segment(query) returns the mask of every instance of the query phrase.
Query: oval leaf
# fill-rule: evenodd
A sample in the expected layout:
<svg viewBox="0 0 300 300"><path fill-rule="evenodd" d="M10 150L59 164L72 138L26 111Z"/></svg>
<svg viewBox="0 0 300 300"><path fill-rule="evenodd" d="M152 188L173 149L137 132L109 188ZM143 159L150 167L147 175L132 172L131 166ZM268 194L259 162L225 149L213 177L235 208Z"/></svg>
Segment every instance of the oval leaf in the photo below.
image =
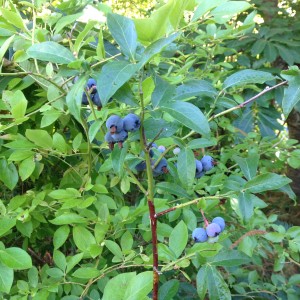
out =
<svg viewBox="0 0 300 300"><path fill-rule="evenodd" d="M32 58L38 59L44 61L63 64L69 64L69 63L74 61L75 57L73 56L72 52L63 46L55 42L49 41L45 42L44 42L37 44L32 45L27 51L27 54Z"/></svg>
<svg viewBox="0 0 300 300"><path fill-rule="evenodd" d="M168 113L179 122L198 133L205 135L208 135L210 132L210 128L208 122L206 118L200 110L200 109L191 103L178 101L175 101L170 103L165 104L160 108L164 111Z"/></svg>

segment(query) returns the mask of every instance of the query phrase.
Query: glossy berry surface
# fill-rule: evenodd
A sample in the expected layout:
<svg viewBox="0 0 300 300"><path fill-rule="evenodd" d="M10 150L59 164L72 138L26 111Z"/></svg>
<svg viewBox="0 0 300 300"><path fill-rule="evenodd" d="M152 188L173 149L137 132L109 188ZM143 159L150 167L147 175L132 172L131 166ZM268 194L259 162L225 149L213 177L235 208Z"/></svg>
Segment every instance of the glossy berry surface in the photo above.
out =
<svg viewBox="0 0 300 300"><path fill-rule="evenodd" d="M126 116L125 116L123 120L124 126L124 130L126 130L128 132L133 132L137 131L140 127L141 123L140 122L140 118L136 115L131 113Z"/></svg>
<svg viewBox="0 0 300 300"><path fill-rule="evenodd" d="M208 240L208 236L205 229L203 228L198 228L194 229L194 230L192 234L192 237L196 243L201 242L206 242Z"/></svg>
<svg viewBox="0 0 300 300"><path fill-rule="evenodd" d="M109 130L111 134L118 133L120 133L123 129L123 121L120 117L116 115L112 115L107 119L106 124L107 129Z"/></svg>
<svg viewBox="0 0 300 300"><path fill-rule="evenodd" d="M213 223L209 224L206 228L206 232L209 237L215 237L219 235L221 231L221 227L217 224L216 223Z"/></svg>
<svg viewBox="0 0 300 300"><path fill-rule="evenodd" d="M203 168L204 171L208 171L212 169L214 166L214 160L211 156L207 155L205 155L201 160L201 161Z"/></svg>
<svg viewBox="0 0 300 300"><path fill-rule="evenodd" d="M221 217L215 217L212 221L212 223L215 223L219 225L221 229L222 232L225 228L226 224L225 225L225 220Z"/></svg>

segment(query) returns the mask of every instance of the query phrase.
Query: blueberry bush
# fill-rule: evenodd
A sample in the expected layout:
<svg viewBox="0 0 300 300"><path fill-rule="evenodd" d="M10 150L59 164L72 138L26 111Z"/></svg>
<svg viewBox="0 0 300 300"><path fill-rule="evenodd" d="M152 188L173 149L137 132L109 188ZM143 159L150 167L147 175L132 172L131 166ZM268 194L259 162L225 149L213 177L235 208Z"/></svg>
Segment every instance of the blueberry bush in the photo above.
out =
<svg viewBox="0 0 300 300"><path fill-rule="evenodd" d="M68 300L85 299L118 300L175 299L299 299L300 289L299 265L300 227L281 220L281 216L269 200L274 198L292 207L297 205L297 199L290 185L292 181L286 174L287 167L299 168L299 143L289 138L284 122L300 99L299 89L300 71L294 60L283 70L269 68L267 63L247 65L236 44L255 32L257 11L248 1L171 0L161 3L145 18L129 18L96 1L16 1L2 0L0 10L0 56L1 62L0 97L0 299Z"/></svg>

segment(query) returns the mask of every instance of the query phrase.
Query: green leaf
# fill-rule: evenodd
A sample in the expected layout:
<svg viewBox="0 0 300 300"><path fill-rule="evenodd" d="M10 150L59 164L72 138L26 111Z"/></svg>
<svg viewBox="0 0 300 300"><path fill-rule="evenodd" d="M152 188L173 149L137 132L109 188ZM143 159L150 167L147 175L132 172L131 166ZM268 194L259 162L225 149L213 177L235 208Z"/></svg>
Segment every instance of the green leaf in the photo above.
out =
<svg viewBox="0 0 300 300"><path fill-rule="evenodd" d="M146 297L150 292L152 290L153 280L153 272L151 271L147 271L145 272L139 273L138 275L133 277L130 281L124 294L124 300L137 300L146 299Z"/></svg>
<svg viewBox="0 0 300 300"><path fill-rule="evenodd" d="M76 119L78 121L81 123L81 117L80 112L81 108L82 96L87 80L85 77L80 77L72 87L70 91L69 91L67 95L66 100L67 105L70 112Z"/></svg>
<svg viewBox="0 0 300 300"><path fill-rule="evenodd" d="M136 277L136 273L134 272L129 272L131 273L127 273L119 274L111 278L105 286L102 300L110 300L114 299L123 300L125 291L128 286L130 281L134 279Z"/></svg>
<svg viewBox="0 0 300 300"><path fill-rule="evenodd" d="M193 149L205 148L217 145L217 139L215 138L205 139L207 138L197 138L199 139L194 139L189 142L187 146L187 148L194 150Z"/></svg>
<svg viewBox="0 0 300 300"><path fill-rule="evenodd" d="M115 40L119 45L123 54L129 57L132 61L135 57L135 53L137 45L137 35L134 22L130 19L120 15L112 13L107 14L107 24L111 34Z"/></svg>
<svg viewBox="0 0 300 300"><path fill-rule="evenodd" d="M255 153L251 153L247 158L243 158L236 155L233 156L233 158L237 163L241 169L244 175L247 179L248 180L250 180L255 177L257 170L259 159L259 155Z"/></svg>
<svg viewBox="0 0 300 300"><path fill-rule="evenodd" d="M114 170L116 174L118 174L119 177L123 177L122 176L124 172L124 166L123 168L125 158L127 153L128 147L128 143L124 143L122 148L121 149L118 147L114 147L114 148L111 154L112 164Z"/></svg>
<svg viewBox="0 0 300 300"><path fill-rule="evenodd" d="M151 96L151 101L154 107L156 107L161 104L167 102L171 100L175 91L175 86L162 79L161 77L157 76L155 78L155 88Z"/></svg>
<svg viewBox="0 0 300 300"><path fill-rule="evenodd" d="M63 271L58 268L50 268L46 270L46 274L53 278L59 279L63 277L64 275Z"/></svg>
<svg viewBox="0 0 300 300"><path fill-rule="evenodd" d="M123 252L126 251L124 252L131 250L133 245L133 238L130 232L128 231L127 231L122 235L121 240L121 247Z"/></svg>
<svg viewBox="0 0 300 300"><path fill-rule="evenodd" d="M188 230L186 224L181 220L175 227L172 231L169 240L169 246L171 250L175 253L176 257L177 258L178 258L186 247L188 240Z"/></svg>
<svg viewBox="0 0 300 300"><path fill-rule="evenodd" d="M96 244L96 242L95 238L91 232L89 230L82 226L75 226L73 229L73 237L75 244L79 250L83 251L84 252L88 251L91 245Z"/></svg>
<svg viewBox="0 0 300 300"><path fill-rule="evenodd" d="M53 241L54 249L58 249L59 248L65 243L69 236L70 230L69 226L67 225L66 225L59 227L55 232L53 237Z"/></svg>
<svg viewBox="0 0 300 300"><path fill-rule="evenodd" d="M0 49L0 60L1 62L3 58L10 45L13 40L15 36L16 35L13 35L11 36L6 40L5 41L2 45Z"/></svg>
<svg viewBox="0 0 300 300"><path fill-rule="evenodd" d="M86 219L83 217L74 213L65 213L61 215L51 220L50 219L50 223L54 224L55 225L62 225L77 224L86 223Z"/></svg>
<svg viewBox="0 0 300 300"><path fill-rule="evenodd" d="M24 95L21 91L19 91L19 90L15 92L13 96L10 100L11 107L11 112L13 116L15 119L22 118L24 117L26 112L27 106L28 101L26 99Z"/></svg>
<svg viewBox="0 0 300 300"><path fill-rule="evenodd" d="M214 8L224 3L228 2L228 0L216 0L212 2L213 1L207 0L204 0L200 1L198 6L194 13L193 18L192 16L192 21L196 21L199 18L203 16Z"/></svg>
<svg viewBox="0 0 300 300"><path fill-rule="evenodd" d="M291 182L292 181L288 178L284 176L273 173L268 173L260 175L259 175L255 177L246 183L244 189L250 192L254 193L258 193L263 192L269 190L275 190Z"/></svg>
<svg viewBox="0 0 300 300"><path fill-rule="evenodd" d="M60 251L58 250L54 250L53 254L53 258L55 265L63 271L65 270L66 266L66 258L64 254Z"/></svg>
<svg viewBox="0 0 300 300"><path fill-rule="evenodd" d="M74 267L75 266L80 262L83 257L84 253L80 253L73 256L69 257L67 257L67 264L66 273L70 272Z"/></svg>
<svg viewBox="0 0 300 300"><path fill-rule="evenodd" d="M176 88L176 96L172 99L175 100L181 100L193 97L200 96L207 96L212 97L217 95L217 91L212 85L210 82L203 80L190 80Z"/></svg>
<svg viewBox="0 0 300 300"><path fill-rule="evenodd" d="M289 86L288 87L284 92L284 96L282 102L282 106L284 115L287 117L290 113L294 107L300 100L300 75L298 75L288 81Z"/></svg>
<svg viewBox="0 0 300 300"><path fill-rule="evenodd" d="M255 56L261 53L264 49L266 45L267 41L264 39L260 39L256 41L253 45L251 49L251 53L254 57Z"/></svg>
<svg viewBox="0 0 300 300"><path fill-rule="evenodd" d="M104 121L99 120L95 120L97 121L94 121L92 125L89 128L89 137L90 141L93 141L97 133L98 133L101 126L103 122Z"/></svg>
<svg viewBox="0 0 300 300"><path fill-rule="evenodd" d="M6 160L4 159L0 159L0 181L1 181L11 190L13 190L16 185L18 181L18 173L16 168L14 164L12 163L8 164Z"/></svg>
<svg viewBox="0 0 300 300"><path fill-rule="evenodd" d="M227 2L219 5L214 9L211 12L214 21L220 24L224 24L237 14L238 14L250 8L251 4L245 1L229 1Z"/></svg>
<svg viewBox="0 0 300 300"><path fill-rule="evenodd" d="M106 246L110 251L111 252L118 258L122 260L123 259L123 255L120 247L116 242L110 240L106 240L104 241Z"/></svg>
<svg viewBox="0 0 300 300"><path fill-rule="evenodd" d="M0 261L5 265L10 268L17 270L21 270L28 269L32 267L32 263L31 258L27 252L20 248L14 247L10 247L12 248L7 248L4 250L0 250Z"/></svg>
<svg viewBox="0 0 300 300"><path fill-rule="evenodd" d="M195 158L194 154L192 150L188 148L182 148L178 156L177 168L179 180L180 180L184 188L188 189L187 190L191 188L195 178L196 167L195 162Z"/></svg>
<svg viewBox="0 0 300 300"><path fill-rule="evenodd" d="M0 11L4 19L10 23L18 28L25 30L27 30L26 26L25 26L22 18L19 13L15 12L12 11L7 9L1 8Z"/></svg>
<svg viewBox="0 0 300 300"><path fill-rule="evenodd" d="M167 281L159 288L158 299L163 300L173 300L173 299L176 295L178 293L179 287L179 281L175 279L172 279Z"/></svg>
<svg viewBox="0 0 300 300"><path fill-rule="evenodd" d="M141 67L147 63L155 55L159 53L167 46L180 36L180 33L178 32L171 35L166 38L162 38L154 42L147 47L144 52L141 59L140 64Z"/></svg>
<svg viewBox="0 0 300 300"><path fill-rule="evenodd" d="M55 190L49 193L48 195L54 199L60 200L68 198L77 198L81 197L81 194L76 189L72 188L68 188L66 189L61 189Z"/></svg>
<svg viewBox="0 0 300 300"><path fill-rule="evenodd" d="M238 196L238 202L239 210L244 221L245 222L247 223L252 216L254 211L253 199L254 195L251 194L246 192L246 193L241 192Z"/></svg>
<svg viewBox="0 0 300 300"><path fill-rule="evenodd" d="M34 172L35 166L34 157L32 156L22 161L19 166L19 174L23 182L24 181Z"/></svg>
<svg viewBox="0 0 300 300"><path fill-rule="evenodd" d="M14 270L1 263L0 264L0 292L7 293L7 294L9 293L12 286L13 281L14 277Z"/></svg>
<svg viewBox="0 0 300 300"><path fill-rule="evenodd" d="M54 109L50 109L50 110L43 112L43 116L41 120L41 128L46 127L54 123L62 114L61 112Z"/></svg>
<svg viewBox="0 0 300 300"><path fill-rule="evenodd" d="M243 86L249 84L256 84L254 83L260 84L264 83L267 81L274 80L275 78L273 75L267 72L260 71L256 70L247 69L245 70L239 71L235 73L230 76L224 81L223 88L224 89L235 86Z"/></svg>
<svg viewBox="0 0 300 300"><path fill-rule="evenodd" d="M210 265L207 269L207 274L206 272L207 280L207 285L208 289L209 299L228 300L232 299L231 298L231 294L229 289L227 285L222 276L215 267L211 266Z"/></svg>
<svg viewBox="0 0 300 300"><path fill-rule="evenodd" d="M113 61L115 62L110 62L104 65L100 73L96 74L97 85L97 89L103 106L104 107L109 100L121 86L127 82L139 69L139 65L130 63L125 61ZM102 83L105 82L105 84Z"/></svg>
<svg viewBox="0 0 300 300"><path fill-rule="evenodd" d="M201 267L197 274L196 280L197 292L199 296L200 299L202 300L204 299L207 292L207 274L208 266L206 265L202 267Z"/></svg>
<svg viewBox="0 0 300 300"><path fill-rule="evenodd" d="M220 252L216 255L216 256L209 260L209 264L216 266L231 267L238 266L243 264L247 264L250 262L250 258L242 253L236 250L228 250Z"/></svg>
<svg viewBox="0 0 300 300"><path fill-rule="evenodd" d="M44 61L48 61L53 63L64 64L69 64L69 63L74 61L76 59L75 58L71 51L63 46L55 42L49 41L45 42L44 42L37 44L35 44L28 48L27 53L29 57Z"/></svg>
<svg viewBox="0 0 300 300"><path fill-rule="evenodd" d="M55 132L53 136L53 148L61 152L62 153L67 153L68 147L67 143L65 141L64 137L60 134L57 132Z"/></svg>
<svg viewBox="0 0 300 300"><path fill-rule="evenodd" d="M205 135L208 135L210 132L210 128L208 122L206 118L200 110L199 108L192 104L187 102L175 101L170 103L164 104L161 108L163 111L168 113L179 122L198 133Z"/></svg>
<svg viewBox="0 0 300 300"><path fill-rule="evenodd" d="M0 237L2 236L6 233L12 228L16 225L16 219L12 219L5 217L4 217L0 219Z"/></svg>
<svg viewBox="0 0 300 300"><path fill-rule="evenodd" d="M165 192L175 195L179 197L189 198L190 197L189 194L187 194L185 190L176 184L175 183L167 182L160 182L156 184L156 188L157 188Z"/></svg>
<svg viewBox="0 0 300 300"><path fill-rule="evenodd" d="M82 14L82 12L79 13L71 15L64 16L59 19L56 23L54 28L55 32L55 34L57 34L68 25L74 23Z"/></svg>
<svg viewBox="0 0 300 300"><path fill-rule="evenodd" d="M86 279L91 279L97 277L101 274L101 271L97 269L90 267L82 267L78 269L71 275L77 278Z"/></svg>
<svg viewBox="0 0 300 300"><path fill-rule="evenodd" d="M51 137L47 131L38 129L33 129L35 130L30 129L26 129L25 136L36 145L40 147L48 149L52 148L52 146L53 142Z"/></svg>
<svg viewBox="0 0 300 300"><path fill-rule="evenodd" d="M222 248L222 246L218 243L212 243L214 244L206 243L196 243L189 249L187 249L187 255L194 254L192 253L197 253L202 256L205 257L211 257L216 255Z"/></svg>
<svg viewBox="0 0 300 300"><path fill-rule="evenodd" d="M265 234L263 237L270 241L274 243L281 243L284 238L285 238L285 234L277 232L272 232Z"/></svg>
<svg viewBox="0 0 300 300"><path fill-rule="evenodd" d="M93 30L93 28L97 23L97 21L93 20L89 20L84 29L81 31L80 32L77 37L74 44L74 48L73 48L76 53L80 53L79 52L82 46L87 43L88 40L87 38L87 41L84 41L85 37L89 34L90 34L91 30Z"/></svg>

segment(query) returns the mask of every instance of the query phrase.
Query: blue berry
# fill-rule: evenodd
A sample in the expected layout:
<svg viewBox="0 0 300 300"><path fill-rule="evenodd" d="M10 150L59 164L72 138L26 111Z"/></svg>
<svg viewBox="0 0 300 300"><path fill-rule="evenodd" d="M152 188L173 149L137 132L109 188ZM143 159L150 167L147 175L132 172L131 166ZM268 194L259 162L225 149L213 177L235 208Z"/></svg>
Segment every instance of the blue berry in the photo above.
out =
<svg viewBox="0 0 300 300"><path fill-rule="evenodd" d="M209 224L206 228L207 235L210 237L215 237L219 235L221 231L221 227L219 225L215 223L210 223L212 224Z"/></svg>
<svg viewBox="0 0 300 300"><path fill-rule="evenodd" d="M204 171L208 171L212 169L214 166L214 160L211 156L207 155L205 155L201 160L201 161L203 168Z"/></svg>
<svg viewBox="0 0 300 300"><path fill-rule="evenodd" d="M112 115L107 119L106 124L107 129L109 130L111 134L120 133L123 129L123 121L120 117L116 115Z"/></svg>
<svg viewBox="0 0 300 300"><path fill-rule="evenodd" d="M181 151L179 147L176 147L173 151L173 152L174 155L178 155L180 152Z"/></svg>
<svg viewBox="0 0 300 300"><path fill-rule="evenodd" d="M146 168L146 162L144 161L140 162L135 166L135 169L139 172L141 172L145 170Z"/></svg>
<svg viewBox="0 0 300 300"><path fill-rule="evenodd" d="M140 122L140 118L136 115L131 113L126 116L125 116L123 120L124 124L124 130L126 130L128 132L133 132L137 131L140 127L141 123Z"/></svg>
<svg viewBox="0 0 300 300"><path fill-rule="evenodd" d="M165 146L161 145L159 146L157 147L159 148L157 148L159 152L163 153L166 149Z"/></svg>
<svg viewBox="0 0 300 300"><path fill-rule="evenodd" d="M105 136L105 141L109 143L114 143L115 141L111 134L109 133L111 132L107 132Z"/></svg>
<svg viewBox="0 0 300 300"><path fill-rule="evenodd" d="M98 109L102 107L102 104L98 93L96 90L96 92L91 94L91 99L94 104L98 107Z"/></svg>
<svg viewBox="0 0 300 300"><path fill-rule="evenodd" d="M90 91L91 88L93 88L92 94L94 91L94 94L97 90L96 88L97 84L95 80L96 79L90 78L87 83L87 87Z"/></svg>
<svg viewBox="0 0 300 300"><path fill-rule="evenodd" d="M206 242L208 240L208 236L205 229L203 228L198 228L194 229L194 230L192 234L192 237L196 243L201 242Z"/></svg>
<svg viewBox="0 0 300 300"><path fill-rule="evenodd" d="M164 158L162 158L160 162L158 164L153 170L153 176L158 176L164 173L168 173L168 171L167 167L168 163L166 159Z"/></svg>
<svg viewBox="0 0 300 300"><path fill-rule="evenodd" d="M205 171L201 171L203 172L196 173L195 178L199 179L200 178L205 175Z"/></svg>
<svg viewBox="0 0 300 300"><path fill-rule="evenodd" d="M128 137L128 133L124 130L121 131L117 133L115 133L111 135L115 142L124 142Z"/></svg>
<svg viewBox="0 0 300 300"><path fill-rule="evenodd" d="M225 220L221 217L215 217L212 221L212 223L215 223L219 225L221 229L222 232L225 228L226 224L225 225Z"/></svg>

